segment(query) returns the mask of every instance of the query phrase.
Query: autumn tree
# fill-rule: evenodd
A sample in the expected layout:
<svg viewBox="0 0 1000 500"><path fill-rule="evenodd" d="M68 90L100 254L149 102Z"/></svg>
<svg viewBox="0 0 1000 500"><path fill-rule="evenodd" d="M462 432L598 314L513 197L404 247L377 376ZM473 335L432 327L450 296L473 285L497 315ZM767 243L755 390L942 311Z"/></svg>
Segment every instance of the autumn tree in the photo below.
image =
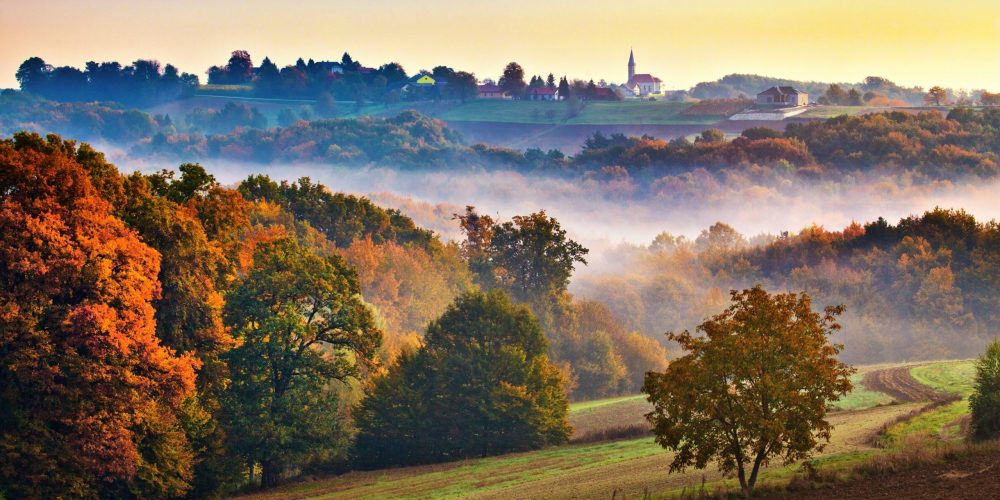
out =
<svg viewBox="0 0 1000 500"><path fill-rule="evenodd" d="M546 357L547 342L536 320L525 306L513 304L501 290L485 293L474 291L461 295L445 313L427 328L424 346L415 352L403 354L385 375L376 379L371 393L354 412L359 432L354 452L359 463L369 467L443 461L528 450L566 442L571 430L567 421L568 404L562 389L562 376Z"/></svg>
<svg viewBox="0 0 1000 500"><path fill-rule="evenodd" d="M669 339L678 343L687 354L673 361L663 373L652 372L647 375L643 390L655 408L646 416L653 425L657 443L675 452L669 471L680 471L689 466L704 469L713 458L724 473L736 472L744 492L749 494L755 485L760 468L777 456L787 463L806 458L822 438L829 441L831 426L825 419L828 404L853 389L849 377L855 371L836 359L843 346L829 344L829 336L840 328L835 317L843 312L843 306L828 307L821 313L813 311L809 295L790 293L769 294L759 285L751 289L731 292L732 306L698 326L699 336L687 331L667 334Z"/></svg>
<svg viewBox="0 0 1000 500"><path fill-rule="evenodd" d="M973 392L969 399L969 404L971 412L971 435L973 439L978 440L992 439L1000 436L1000 341L994 340L987 347L986 351L978 359L976 365L976 373Z"/></svg>
<svg viewBox="0 0 1000 500"><path fill-rule="evenodd" d="M227 296L226 320L242 344L227 354L232 380L228 394L227 417L235 449L251 468L260 463L262 487L275 487L287 468L327 458L343 445L345 437L338 414L337 394L331 384L357 377L373 359L381 341L381 333L368 306L361 298L356 275L339 256L317 256L291 238L286 237L258 245L254 254L252 267Z"/></svg>
<svg viewBox="0 0 1000 500"><path fill-rule="evenodd" d="M201 362L196 382L197 394L185 404L186 411L182 416L182 426L194 448L195 480L191 494L200 496L216 494L237 474L236 463L227 456L225 431L218 421L221 394L228 381L226 364L221 355L235 344L222 320L223 297L219 289L232 271L237 234L246 224L246 202L234 191L221 188L199 164L185 164L180 166L181 178L174 178L174 172L164 171L148 176L137 173L124 177L98 153L84 145L77 149L75 158L88 170L92 182L114 208L114 214L161 255L159 274L160 292L154 303L157 336L164 345L182 354L191 353Z"/></svg>
<svg viewBox="0 0 1000 500"><path fill-rule="evenodd" d="M191 488L193 453L179 422L187 401L194 393L195 370L199 364L191 354L180 356L157 340L153 301L159 294L160 256L112 214L112 207L93 186L87 172L76 160L75 144L52 135L45 139L33 134L17 134L13 140L0 141L0 388L0 441L2 489L16 497L64 497L115 496L162 497L181 496Z"/></svg>
<svg viewBox="0 0 1000 500"><path fill-rule="evenodd" d="M935 86L930 88L924 97L925 104L936 106L940 106L948 104L948 97L946 89L939 86Z"/></svg>

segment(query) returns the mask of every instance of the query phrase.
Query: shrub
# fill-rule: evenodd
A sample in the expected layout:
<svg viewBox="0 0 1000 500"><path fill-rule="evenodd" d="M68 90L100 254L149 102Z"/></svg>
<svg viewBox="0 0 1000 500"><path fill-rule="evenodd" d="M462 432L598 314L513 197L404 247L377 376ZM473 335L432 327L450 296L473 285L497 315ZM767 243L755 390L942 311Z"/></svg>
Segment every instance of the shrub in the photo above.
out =
<svg viewBox="0 0 1000 500"><path fill-rule="evenodd" d="M970 398L971 420L971 438L975 440L985 440L1000 436L1000 341L994 340L988 346L985 352L978 360L976 367L976 374L974 391Z"/></svg>

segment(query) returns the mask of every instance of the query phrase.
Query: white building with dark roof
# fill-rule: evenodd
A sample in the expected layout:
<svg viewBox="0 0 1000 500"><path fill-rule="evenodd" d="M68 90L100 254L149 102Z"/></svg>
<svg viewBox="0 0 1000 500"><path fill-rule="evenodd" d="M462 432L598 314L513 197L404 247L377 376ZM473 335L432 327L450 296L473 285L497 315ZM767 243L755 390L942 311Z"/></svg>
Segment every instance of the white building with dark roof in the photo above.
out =
<svg viewBox="0 0 1000 500"><path fill-rule="evenodd" d="M756 102L757 106L774 107L796 107L808 105L808 94L789 86L774 86L758 94Z"/></svg>
<svg viewBox="0 0 1000 500"><path fill-rule="evenodd" d="M624 86L637 96L646 96L652 94L660 94L662 81L658 78L650 74L636 74L635 70L636 68L634 54L630 49L630 55L628 63L628 79Z"/></svg>

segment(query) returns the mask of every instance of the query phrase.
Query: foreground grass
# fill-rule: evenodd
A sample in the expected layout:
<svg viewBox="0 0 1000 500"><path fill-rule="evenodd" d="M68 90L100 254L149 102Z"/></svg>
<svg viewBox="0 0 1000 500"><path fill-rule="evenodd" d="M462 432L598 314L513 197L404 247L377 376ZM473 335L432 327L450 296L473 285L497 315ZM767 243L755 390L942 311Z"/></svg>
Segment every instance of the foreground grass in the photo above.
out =
<svg viewBox="0 0 1000 500"><path fill-rule="evenodd" d="M654 443L651 437L603 443L565 446L530 452L444 464L350 473L335 478L295 484L266 494L262 498L370 498L381 497L440 498L444 497L511 498L610 497L615 490L619 495L640 496L646 491L658 493L694 489L704 480L716 487L726 480L713 466L704 471L690 470L684 473L666 474L672 455ZM835 427L832 441L817 458L831 464L863 459L876 451L868 445L871 435L887 422L917 408L919 404L877 407L865 410L831 413L830 420ZM799 466L775 464L766 470L762 480L780 481L792 476ZM630 402L626 397L624 402L589 405L591 409L609 408Z"/></svg>
<svg viewBox="0 0 1000 500"><path fill-rule="evenodd" d="M348 473L337 477L298 483L257 496L261 498L455 498L556 498L579 497L638 497L650 493L658 497L696 494L703 486L709 492L737 490L736 480L721 475L712 465L707 469L667 474L672 455L654 443L652 437L600 443L569 445L522 453L442 464ZM898 424L889 425L923 407L923 403L880 405L885 395L866 390L858 384L858 389L840 403L854 407L871 407L833 412L827 418L834 427L831 442L810 461L811 468L830 480L843 480L856 476L858 470L886 456L892 456L906 447L902 444L884 450L871 445L877 433L887 425L895 443L911 443L916 439L950 444L959 434L959 421L968 411L966 401L945 405ZM571 404L571 420L576 425L589 422L593 425L618 425L649 410L643 395L633 395ZM943 362L914 367L922 382L941 390L958 393L967 390L969 370L962 362ZM781 490L790 482L803 480L802 463L785 465L777 461L762 471L760 487ZM861 367L861 372L899 365L881 365L877 367Z"/></svg>

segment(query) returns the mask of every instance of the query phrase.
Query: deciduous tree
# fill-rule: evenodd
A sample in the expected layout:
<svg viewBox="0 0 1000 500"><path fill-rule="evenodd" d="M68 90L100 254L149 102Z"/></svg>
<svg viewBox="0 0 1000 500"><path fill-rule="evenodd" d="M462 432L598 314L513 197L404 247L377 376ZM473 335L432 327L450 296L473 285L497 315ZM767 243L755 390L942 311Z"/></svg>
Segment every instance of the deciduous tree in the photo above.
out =
<svg viewBox="0 0 1000 500"><path fill-rule="evenodd" d="M498 85L503 91L508 93L515 98L521 98L526 87L523 68L517 62L510 62L504 69L502 75L498 81Z"/></svg>
<svg viewBox="0 0 1000 500"><path fill-rule="evenodd" d="M371 395L354 412L359 430L355 453L359 462L367 467L441 461L527 450L566 442L571 431L566 419L568 407L562 388L562 376L546 357L547 342L536 320L525 306L512 304L502 291L469 292L459 297L442 316L428 326L424 346L414 353L404 354L385 376L376 379Z"/></svg>
<svg viewBox="0 0 1000 500"><path fill-rule="evenodd" d="M232 381L228 394L227 411L235 449L252 466L259 463L262 469L261 487L276 487L285 468L328 456L341 447L346 436L341 429L336 392L330 383L357 377L374 358L381 341L381 332L376 325L371 311L361 298L356 275L339 256L322 257L299 245L294 239L286 237L258 245L249 271L227 296L226 320L243 344L227 354Z"/></svg>
<svg viewBox="0 0 1000 500"><path fill-rule="evenodd" d="M686 331L667 335L688 353L672 362L664 373L648 373L643 389L655 408L646 416L653 425L657 443L676 452L669 470L678 472L689 466L704 468L713 458L723 472L736 472L744 492L750 493L755 485L760 468L776 456L788 463L807 457L821 439L829 440L831 427L825 419L827 405L852 389L849 377L854 371L835 358L843 346L829 344L829 336L840 327L835 318L844 310L842 306L828 307L821 313L814 312L808 294L783 293L772 295L759 286L751 289L731 292L732 306L698 326L699 336Z"/></svg>
<svg viewBox="0 0 1000 500"><path fill-rule="evenodd" d="M973 393L968 400L971 412L971 434L973 439L980 440L992 439L1000 436L1000 341L994 340L988 345L984 354L977 359L975 383Z"/></svg>
<svg viewBox="0 0 1000 500"><path fill-rule="evenodd" d="M159 295L160 256L112 214L112 208L91 184L87 171L74 159L75 144L50 135L47 141L36 135L21 134L0 143L0 404L0 474L5 491L19 497L82 497L100 494L166 497L183 495L191 486L192 450L178 422L185 401L194 394L196 359L191 354L180 356L157 340L152 302Z"/></svg>

